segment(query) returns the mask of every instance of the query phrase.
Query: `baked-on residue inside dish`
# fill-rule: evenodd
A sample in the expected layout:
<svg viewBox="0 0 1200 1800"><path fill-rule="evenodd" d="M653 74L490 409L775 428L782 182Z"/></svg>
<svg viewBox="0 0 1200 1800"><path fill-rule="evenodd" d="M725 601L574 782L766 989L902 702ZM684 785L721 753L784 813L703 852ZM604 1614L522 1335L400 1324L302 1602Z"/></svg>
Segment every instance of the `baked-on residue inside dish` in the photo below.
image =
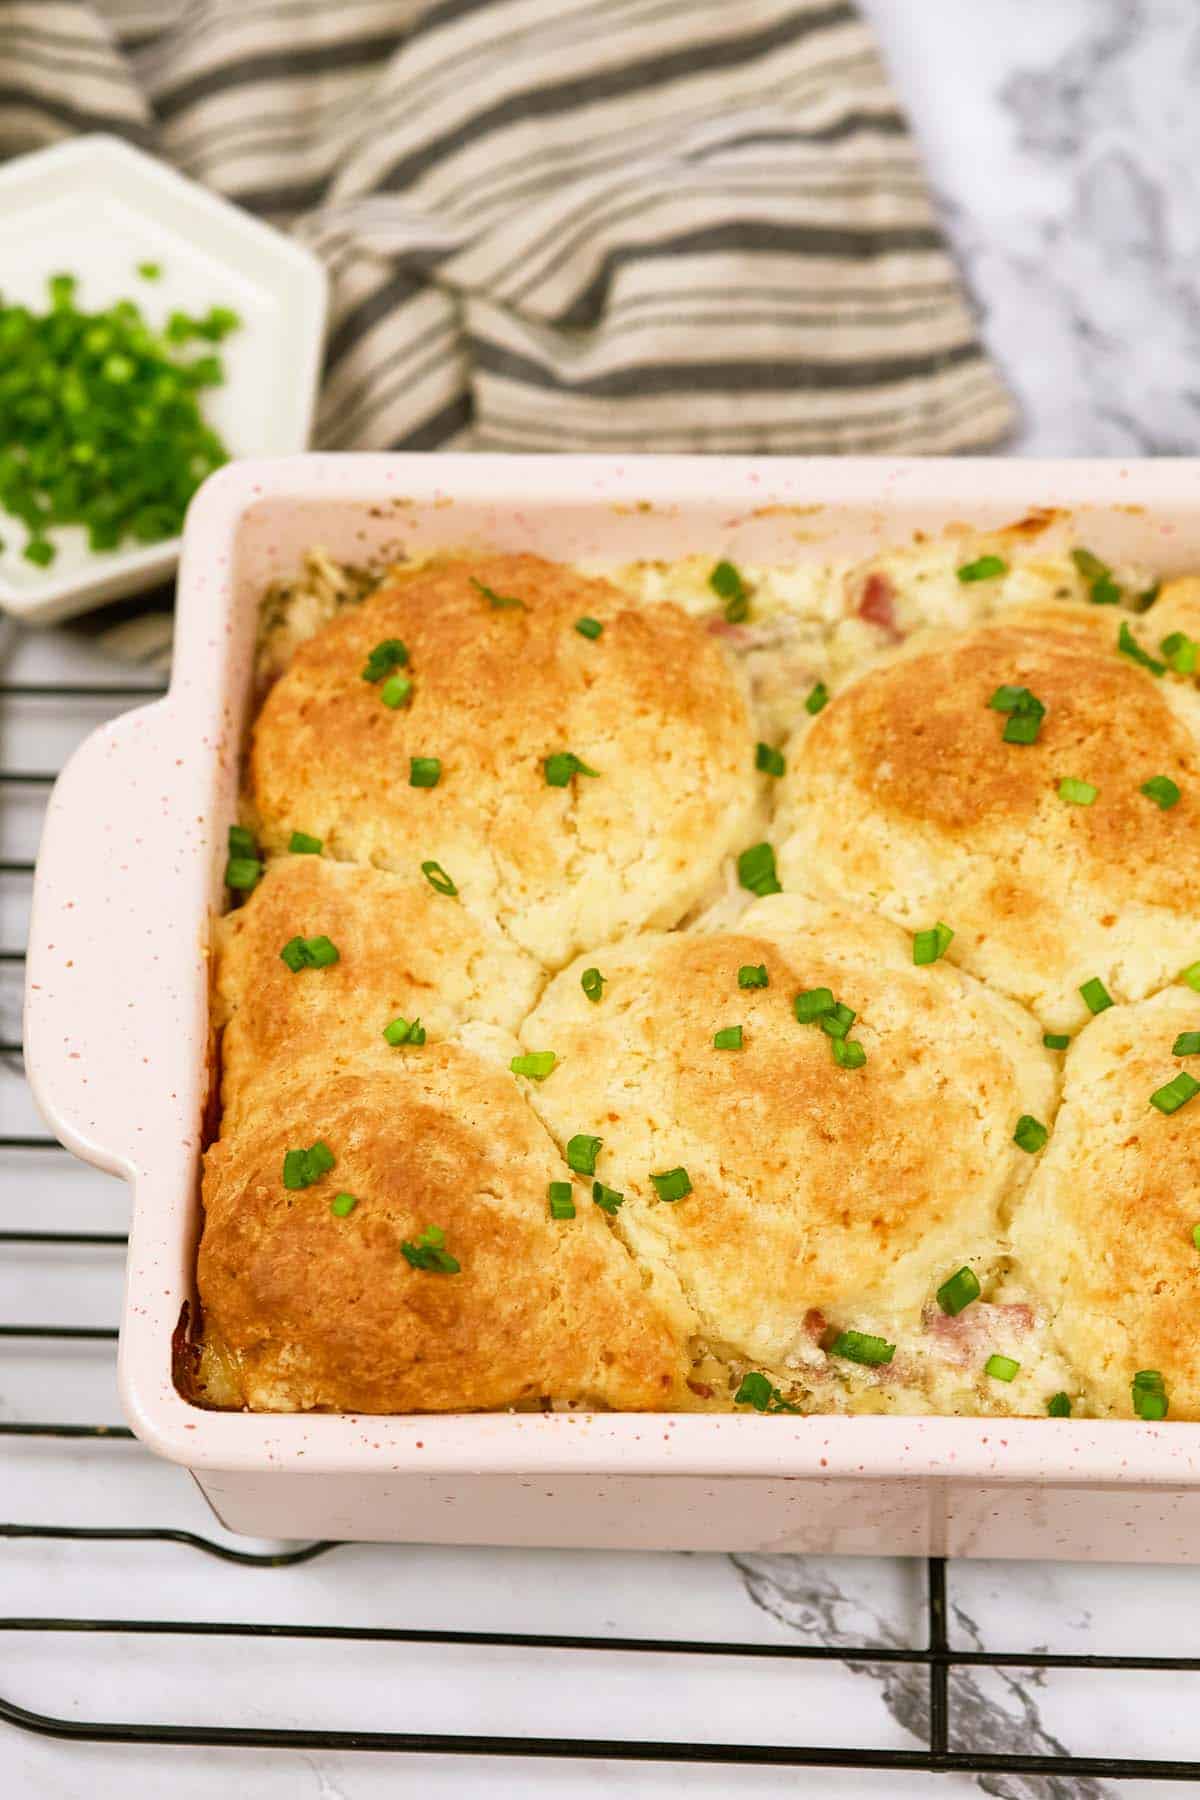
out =
<svg viewBox="0 0 1200 1800"><path fill-rule="evenodd" d="M236 904L217 925L213 1005L221 1048L221 1130L205 1161L200 1399L259 1410L395 1412L520 1408L1200 1417L1200 1363L1191 1332L1200 1288L1200 834L1200 580L1168 584L1018 529L907 546L860 564L751 568L708 557L591 573L529 556L444 553L369 577L320 557L264 603L258 710L228 872Z"/></svg>

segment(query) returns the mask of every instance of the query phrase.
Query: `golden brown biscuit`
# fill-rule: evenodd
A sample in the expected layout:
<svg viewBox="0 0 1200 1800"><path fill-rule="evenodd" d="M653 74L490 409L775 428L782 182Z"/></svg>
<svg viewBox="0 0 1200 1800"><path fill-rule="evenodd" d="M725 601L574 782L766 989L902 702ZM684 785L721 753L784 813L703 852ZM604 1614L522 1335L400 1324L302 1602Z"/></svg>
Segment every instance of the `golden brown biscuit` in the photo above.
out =
<svg viewBox="0 0 1200 1800"><path fill-rule="evenodd" d="M736 932L640 936L582 958L553 979L521 1033L529 1049L554 1049L560 1062L531 1098L560 1145L579 1132L602 1138L597 1177L625 1195L616 1226L648 1268L676 1275L716 1353L779 1370L811 1364L826 1327L878 1334L900 1345L894 1375L922 1379L909 1360L937 1287L966 1262L985 1274L996 1260L1005 1213L1032 1165L1012 1137L1022 1113L1048 1120L1056 1094L1056 1075L1032 1016L945 963L915 969L906 937L880 919L826 909L793 895L754 904ZM821 1026L798 1023L792 1005L797 992L823 987L857 1012L850 1035L866 1049L864 1067L839 1068ZM693 1191L673 1202L658 1198L652 1175L685 1168ZM580 986L584 962L595 962L606 982L598 1003ZM741 966L766 966L767 988L739 987ZM742 1025L741 1049L714 1048L716 1031Z"/></svg>
<svg viewBox="0 0 1200 1800"><path fill-rule="evenodd" d="M228 1126L278 1058L323 1051L331 1072L366 1048L379 1045L384 1027L397 1018L420 1019L429 1040L444 1039L469 1022L482 1021L513 1030L533 1002L544 978L538 965L489 922L442 898L426 883L310 854L274 858L247 902L218 922L213 1022L222 1027L222 1099ZM327 937L339 952L335 964L291 970L280 951L296 937Z"/></svg>
<svg viewBox="0 0 1200 1800"><path fill-rule="evenodd" d="M1106 1010L1082 1031L1067 1054L1063 1100L1051 1142L1014 1216L1013 1244L1054 1317L1057 1336L1079 1371L1096 1412L1131 1418L1131 1381L1139 1370L1157 1370L1165 1381L1171 1419L1200 1419L1200 1255L1192 1236L1200 1218L1200 1098L1166 1116L1150 1103L1150 1096L1184 1069L1200 1078L1198 1059L1172 1056L1179 1033L1200 1030L1200 996L1179 985L1140 1003Z"/></svg>
<svg viewBox="0 0 1200 1800"><path fill-rule="evenodd" d="M357 1066L330 1074L319 1055L289 1067L275 1065L276 1080L207 1156L204 1180L205 1227L199 1255L199 1290L208 1326L251 1409L404 1412L467 1410L573 1400L632 1410L669 1406L686 1388L688 1318L648 1289L581 1184L576 1190L577 1217L559 1222L548 1215L547 1188L568 1173L513 1080L459 1047L426 1045L417 1059L389 1063L386 1051L364 1053ZM307 1188L289 1190L281 1179L285 1152L326 1142L336 1166ZM403 1253L432 1225L444 1233L444 1250L462 1265L456 1274L413 1267ZM343 1191L357 1198L348 1216L335 1216L330 1203Z"/></svg>
<svg viewBox="0 0 1200 1800"><path fill-rule="evenodd" d="M549 966L558 966L586 942L602 942L645 923L673 925L708 887L724 856L747 842L758 791L753 770L754 736L739 683L714 639L673 605L639 607L607 584L529 555L430 563L340 615L304 643L266 700L253 735L252 782L266 848L280 851L296 828L323 838L328 853L417 877L422 862L437 861L457 886L463 903L495 916L516 941ZM391 710L362 671L374 646L396 638L407 648L411 703ZM597 774L576 773L562 787L547 783L546 759L567 752ZM441 776L434 788L409 785L413 758L439 759ZM599 620L603 635L590 639L573 628L581 616Z"/></svg>
<svg viewBox="0 0 1200 1800"><path fill-rule="evenodd" d="M783 885L868 905L913 931L943 921L954 930L950 959L1032 1006L1055 1030L1074 1030L1088 1015L1079 987L1097 977L1116 999L1142 997L1200 955L1195 896L1200 879L1200 697L1191 681L1156 677L1116 648L1123 620L1143 647L1158 647L1157 608L1133 621L1115 608L1062 608L1016 613L960 634L916 639L904 652L854 681L792 742L778 831ZM1005 715L988 706L998 687L1028 688L1047 710L1035 744L1004 742ZM1167 776L1181 791L1179 803L1165 810L1139 790L1153 776ZM1093 805L1069 804L1058 793L1064 776L1097 788Z"/></svg>

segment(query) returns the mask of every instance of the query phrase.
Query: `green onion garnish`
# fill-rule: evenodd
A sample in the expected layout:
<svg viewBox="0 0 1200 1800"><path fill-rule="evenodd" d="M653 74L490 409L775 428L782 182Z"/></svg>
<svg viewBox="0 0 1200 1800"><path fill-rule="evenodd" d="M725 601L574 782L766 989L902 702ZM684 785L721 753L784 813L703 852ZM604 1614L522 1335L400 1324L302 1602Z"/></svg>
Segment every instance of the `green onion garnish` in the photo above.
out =
<svg viewBox="0 0 1200 1800"><path fill-rule="evenodd" d="M1085 548L1079 547L1070 551L1071 559L1081 576L1089 582L1112 575L1109 566Z"/></svg>
<svg viewBox="0 0 1200 1800"><path fill-rule="evenodd" d="M593 641L599 638L604 629L602 622L586 616L576 620L574 628L579 634Z"/></svg>
<svg viewBox="0 0 1200 1800"><path fill-rule="evenodd" d="M709 576L709 586L725 603L725 618L728 623L741 623L748 618L750 593L738 569L730 561L722 560L715 565Z"/></svg>
<svg viewBox="0 0 1200 1800"><path fill-rule="evenodd" d="M1195 991L1200 992L1200 962L1195 962L1180 972L1180 979Z"/></svg>
<svg viewBox="0 0 1200 1800"><path fill-rule="evenodd" d="M735 1050L743 1048L743 1029L741 1025L719 1029L715 1034L713 1040L713 1047L720 1050Z"/></svg>
<svg viewBox="0 0 1200 1800"><path fill-rule="evenodd" d="M426 1031L417 1017L410 1021L398 1016L385 1027L382 1034L388 1044L394 1047L405 1045L421 1046L426 1042Z"/></svg>
<svg viewBox="0 0 1200 1800"><path fill-rule="evenodd" d="M263 872L262 863L256 858L237 856L230 857L226 865L224 879L227 886L237 891L250 891L256 886Z"/></svg>
<svg viewBox="0 0 1200 1800"><path fill-rule="evenodd" d="M555 787L566 787L576 774L595 778L599 772L584 763L578 756L570 752L552 753L544 759L544 772L546 784Z"/></svg>
<svg viewBox="0 0 1200 1800"><path fill-rule="evenodd" d="M988 703L990 708L1009 715L1002 734L1002 741L1029 745L1036 742L1045 714L1045 707L1028 688L1009 685L1003 685L995 690Z"/></svg>
<svg viewBox="0 0 1200 1800"><path fill-rule="evenodd" d="M734 1405L747 1405L761 1413L799 1413L803 1409L784 1400L779 1389L773 1386L765 1375L759 1372L751 1371L744 1376L734 1397Z"/></svg>
<svg viewBox="0 0 1200 1800"><path fill-rule="evenodd" d="M235 824L228 829L228 849L231 857L243 857L257 859L258 849L254 835L249 829Z"/></svg>
<svg viewBox="0 0 1200 1800"><path fill-rule="evenodd" d="M336 1195L331 1203L331 1213L340 1218L344 1218L352 1212L358 1203L357 1197L345 1192Z"/></svg>
<svg viewBox="0 0 1200 1800"><path fill-rule="evenodd" d="M335 1166L335 1159L327 1144L320 1139L309 1148L286 1151L283 1163L283 1185L290 1190L300 1190L312 1185Z"/></svg>
<svg viewBox="0 0 1200 1800"><path fill-rule="evenodd" d="M1095 1016L1115 1004L1100 978L1091 978L1078 989L1091 1013Z"/></svg>
<svg viewBox="0 0 1200 1800"><path fill-rule="evenodd" d="M783 777L786 767L785 759L780 751L760 741L757 745L755 764L757 770L775 777Z"/></svg>
<svg viewBox="0 0 1200 1800"><path fill-rule="evenodd" d="M1142 784L1139 791L1144 795L1153 800L1160 809L1168 810L1176 805L1181 797L1181 792L1177 784L1167 776L1154 776Z"/></svg>
<svg viewBox="0 0 1200 1800"><path fill-rule="evenodd" d="M973 561L963 565L957 569L957 577L961 583L972 583L998 577L1008 572L1008 564L998 555L984 555Z"/></svg>
<svg viewBox="0 0 1200 1800"><path fill-rule="evenodd" d="M440 895L457 896L458 890L454 882L436 861L429 860L421 863L421 870L430 884Z"/></svg>
<svg viewBox="0 0 1200 1800"><path fill-rule="evenodd" d="M1182 675L1194 675L1200 662L1200 643L1181 632L1175 632L1170 634L1161 641L1160 647L1173 672Z"/></svg>
<svg viewBox="0 0 1200 1800"><path fill-rule="evenodd" d="M797 1020L802 1023L812 1023L833 1010L835 1002L832 990L827 987L819 987L801 992L794 997L793 1008Z"/></svg>
<svg viewBox="0 0 1200 1800"><path fill-rule="evenodd" d="M410 704L414 686L413 680L409 676L394 675L385 680L380 690L380 701L390 709L397 710Z"/></svg>
<svg viewBox="0 0 1200 1800"><path fill-rule="evenodd" d="M595 1175L597 1157L603 1142L601 1138L584 1134L577 1134L569 1139L566 1149L566 1160L569 1167L576 1173L591 1176Z"/></svg>
<svg viewBox="0 0 1200 1800"><path fill-rule="evenodd" d="M1070 1397L1065 1393L1060 1391L1051 1396L1047 1404L1047 1412L1049 1417L1070 1417L1072 1409Z"/></svg>
<svg viewBox="0 0 1200 1800"><path fill-rule="evenodd" d="M430 789L436 787L440 781L442 766L440 759L429 757L412 757L410 761L410 772L409 785L414 788Z"/></svg>
<svg viewBox="0 0 1200 1800"><path fill-rule="evenodd" d="M1191 1031L1181 1033L1177 1036L1172 1048L1172 1056L1187 1056L1200 1054L1200 1031Z"/></svg>
<svg viewBox="0 0 1200 1800"><path fill-rule="evenodd" d="M1020 1366L1019 1362L1003 1354L992 1354L983 1368L985 1374L1000 1381L1011 1382L1019 1372Z"/></svg>
<svg viewBox="0 0 1200 1800"><path fill-rule="evenodd" d="M408 663L408 650L400 639L384 639L370 651L361 678L372 683L379 683L394 670Z"/></svg>
<svg viewBox="0 0 1200 1800"><path fill-rule="evenodd" d="M810 691L804 703L806 712L813 716L817 715L827 704L830 698L829 690L824 682L818 681Z"/></svg>
<svg viewBox="0 0 1200 1800"><path fill-rule="evenodd" d="M502 596L493 589L472 576L471 583L480 594L488 600L490 606L494 609L525 609L525 603L522 599L509 596Z"/></svg>
<svg viewBox="0 0 1200 1800"><path fill-rule="evenodd" d="M510 1062L510 1072L541 1082L553 1071L557 1060L556 1053L552 1051L522 1053L513 1057Z"/></svg>
<svg viewBox="0 0 1200 1800"><path fill-rule="evenodd" d="M1179 1110L1200 1092L1200 1084L1187 1071L1180 1071L1174 1078L1151 1094L1149 1103L1166 1115L1171 1115Z"/></svg>
<svg viewBox="0 0 1200 1800"><path fill-rule="evenodd" d="M401 1252L412 1267L429 1272L449 1274L460 1272L461 1264L444 1249L445 1233L440 1227L430 1225L425 1227L414 1243L406 1240L401 1242Z"/></svg>
<svg viewBox="0 0 1200 1800"><path fill-rule="evenodd" d="M321 854L324 840L297 830L292 832L289 842L289 852L293 854Z"/></svg>
<svg viewBox="0 0 1200 1800"><path fill-rule="evenodd" d="M936 1299L942 1311L951 1317L956 1316L981 1296L981 1286L974 1272L965 1265L939 1287L936 1293Z"/></svg>
<svg viewBox="0 0 1200 1800"><path fill-rule="evenodd" d="M598 968L590 967L581 974L581 986L584 993L590 1002L597 1003L601 1000L604 986L607 979L601 973Z"/></svg>
<svg viewBox="0 0 1200 1800"><path fill-rule="evenodd" d="M829 1354L842 1357L857 1363L872 1366L880 1366L892 1362L896 1347L881 1337L852 1330L839 1333L829 1347Z"/></svg>
<svg viewBox="0 0 1200 1800"><path fill-rule="evenodd" d="M661 1201L670 1202L678 1201L692 1192L692 1184L685 1168L677 1167L665 1172L651 1175L651 1180Z"/></svg>
<svg viewBox="0 0 1200 1800"><path fill-rule="evenodd" d="M1068 1034L1044 1033L1042 1041L1045 1047L1052 1050L1064 1050L1070 1045L1070 1038Z"/></svg>
<svg viewBox="0 0 1200 1800"><path fill-rule="evenodd" d="M777 877L774 849L769 843L763 842L744 851L738 856L737 868L740 885L760 897L783 891Z"/></svg>
<svg viewBox="0 0 1200 1800"><path fill-rule="evenodd" d="M297 935L284 945L280 953L282 959L294 974L306 968L324 968L337 962L340 958L338 949L326 935L305 939Z"/></svg>
<svg viewBox="0 0 1200 1800"><path fill-rule="evenodd" d="M1098 788L1092 784L1080 779L1065 776L1059 783L1058 794L1061 799L1068 803L1086 806L1093 804L1098 795Z"/></svg>
<svg viewBox="0 0 1200 1800"><path fill-rule="evenodd" d="M1191 1236L1194 1247L1200 1251L1200 1223L1193 1226Z"/></svg>
<svg viewBox="0 0 1200 1800"><path fill-rule="evenodd" d="M576 1217L573 1188L571 1182L551 1181L548 1186L549 1213L551 1218L557 1220L568 1220Z"/></svg>
<svg viewBox="0 0 1200 1800"><path fill-rule="evenodd" d="M1048 1129L1034 1117L1026 1114L1020 1117L1012 1140L1021 1148L1030 1154L1035 1153L1045 1145L1048 1137Z"/></svg>
<svg viewBox="0 0 1200 1800"><path fill-rule="evenodd" d="M1103 605L1112 605L1119 604L1122 596L1122 588L1110 577L1104 576L1093 582L1090 589L1090 600L1092 604Z"/></svg>
<svg viewBox="0 0 1200 1800"><path fill-rule="evenodd" d="M835 1002L833 1007L821 1015L818 1022L822 1030L832 1038L843 1039L847 1037L850 1028L857 1016L856 1012L841 1002Z"/></svg>
<svg viewBox="0 0 1200 1800"><path fill-rule="evenodd" d="M609 1215L615 1215L623 1203L625 1197L623 1193L610 1189L598 1181L593 1181L592 1196L594 1203Z"/></svg>
<svg viewBox="0 0 1200 1800"><path fill-rule="evenodd" d="M1152 1422L1160 1421L1167 1416L1169 1404L1162 1375L1158 1371L1144 1370L1136 1373L1132 1378L1131 1393L1132 1411L1141 1419Z"/></svg>
<svg viewBox="0 0 1200 1800"><path fill-rule="evenodd" d="M916 932L913 939L913 961L915 965L925 965L933 963L944 954L954 936L953 930L940 921L934 927Z"/></svg>
<svg viewBox="0 0 1200 1800"><path fill-rule="evenodd" d="M1117 646L1119 651L1157 677L1162 676L1166 670L1166 664L1149 655L1134 637L1127 622L1123 620L1119 629Z"/></svg>
<svg viewBox="0 0 1200 1800"><path fill-rule="evenodd" d="M765 963L757 965L740 965L738 972L738 982L739 988L746 989L764 988L768 986L768 975Z"/></svg>
<svg viewBox="0 0 1200 1800"><path fill-rule="evenodd" d="M859 1041L847 1038L843 1039L834 1038L831 1043L834 1061L840 1067L846 1069L856 1069L865 1065L866 1055L865 1049Z"/></svg>
<svg viewBox="0 0 1200 1800"><path fill-rule="evenodd" d="M137 273L140 277L149 281L155 281L161 278L162 271L160 263L150 261L146 261L136 264Z"/></svg>

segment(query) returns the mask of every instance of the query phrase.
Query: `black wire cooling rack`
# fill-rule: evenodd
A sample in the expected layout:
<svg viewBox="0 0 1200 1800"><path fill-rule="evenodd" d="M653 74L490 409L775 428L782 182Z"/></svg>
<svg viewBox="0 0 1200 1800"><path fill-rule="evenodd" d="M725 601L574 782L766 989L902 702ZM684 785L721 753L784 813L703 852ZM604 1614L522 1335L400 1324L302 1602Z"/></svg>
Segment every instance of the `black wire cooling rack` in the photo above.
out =
<svg viewBox="0 0 1200 1800"><path fill-rule="evenodd" d="M861 1647L529 1633L120 1617L0 1616L0 1645L39 1635L88 1636L102 1656L104 1642L114 1636L203 1640L287 1640L496 1648L555 1653L568 1665L573 1652L620 1652L672 1658L748 1658L804 1664L910 1665L925 1670L928 1685L927 1741L914 1749L453 1733L296 1729L248 1725L144 1723L81 1718L30 1710L0 1695L0 1723L61 1739L127 1744L338 1752L362 1751L659 1763L793 1767L814 1766L959 1774L1200 1781L1200 1762L997 1752L982 1747L950 1748L970 1735L954 1719L951 1672L973 1668L1038 1671L1200 1673L1200 1658L975 1651L951 1647L948 1635L948 1565L928 1558L926 1581L928 1632L923 1647ZM292 1570L338 1551L334 1542L308 1544L280 1553L256 1553L182 1529L9 1523L0 1523L0 1539L145 1545L169 1544L246 1569ZM23 699L125 703L152 699L164 690L146 685L0 682L0 705ZM124 1425L0 1421L0 1437L102 1443L133 1436ZM81 1340L116 1343L115 1328L0 1323L0 1343L20 1341L46 1347ZM31 1245L122 1248L126 1239L119 1233L0 1229L0 1253ZM32 1152L40 1158L67 1154L49 1136L3 1134L0 1151ZM0 789L50 789L54 774L0 769ZM0 875L29 880L33 863L0 860ZM0 947L0 964L23 965L23 947ZM0 1054L13 1065L22 1053L19 1041L0 1042ZM29 1178L21 1177L21 1197L30 1192Z"/></svg>

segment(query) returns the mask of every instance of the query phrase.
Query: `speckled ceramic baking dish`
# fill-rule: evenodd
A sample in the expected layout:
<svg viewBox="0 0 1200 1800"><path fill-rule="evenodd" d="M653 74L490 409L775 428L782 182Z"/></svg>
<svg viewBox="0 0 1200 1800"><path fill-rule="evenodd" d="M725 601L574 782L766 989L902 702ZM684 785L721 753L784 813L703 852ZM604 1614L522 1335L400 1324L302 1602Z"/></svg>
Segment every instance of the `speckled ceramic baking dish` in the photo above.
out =
<svg viewBox="0 0 1200 1800"><path fill-rule="evenodd" d="M191 508L183 545L175 674L166 699L122 716L87 741L62 772L49 807L35 885L25 1032L30 1078L47 1121L74 1153L130 1181L133 1211L120 1357L123 1402L132 1428L157 1453L188 1466L225 1524L253 1535L536 1545L750 1549L1191 1561L1200 1559L1200 1425L1036 1419L519 1414L381 1417L231 1414L196 1409L172 1384L172 1342L193 1292L202 1118L207 1094L207 938L220 883L250 694L256 604L267 581L292 571L313 544L351 563L447 545L536 552L572 562L718 553L748 563L855 555L957 522L990 529L1048 507L1075 514L1077 535L1103 556L1144 562L1165 575L1200 567L1200 462L1086 463L316 456L232 465L207 483Z"/></svg>

